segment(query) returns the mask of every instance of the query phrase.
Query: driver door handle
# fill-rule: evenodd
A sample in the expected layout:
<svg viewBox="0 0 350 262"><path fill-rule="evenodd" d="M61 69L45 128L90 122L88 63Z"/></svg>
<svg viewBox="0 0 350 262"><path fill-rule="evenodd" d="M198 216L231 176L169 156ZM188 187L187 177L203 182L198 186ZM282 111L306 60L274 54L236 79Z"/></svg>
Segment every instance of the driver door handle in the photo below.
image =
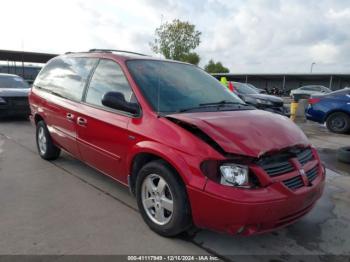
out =
<svg viewBox="0 0 350 262"><path fill-rule="evenodd" d="M86 119L82 117L78 117L77 120L77 124L81 126L86 126L87 124L87 120Z"/></svg>

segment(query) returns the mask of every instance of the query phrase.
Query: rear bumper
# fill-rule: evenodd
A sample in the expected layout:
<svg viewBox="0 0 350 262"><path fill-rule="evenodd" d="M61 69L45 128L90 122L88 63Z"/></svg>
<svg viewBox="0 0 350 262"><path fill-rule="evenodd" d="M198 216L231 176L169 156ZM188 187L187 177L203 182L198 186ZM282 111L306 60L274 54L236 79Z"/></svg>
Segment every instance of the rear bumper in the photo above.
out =
<svg viewBox="0 0 350 262"><path fill-rule="evenodd" d="M188 192L191 203L192 213L194 224L201 228L206 228L220 232L235 234L249 235L267 232L286 226L293 223L306 214L313 208L316 202L321 196L324 189L325 181L325 175L323 167L319 175L313 182L312 186L305 187L292 191L280 183L275 183L265 188L255 190L237 189L222 186L210 181L208 181L204 191L188 188Z"/></svg>
<svg viewBox="0 0 350 262"><path fill-rule="evenodd" d="M308 106L305 110L305 115L306 119L312 121L320 123L322 123L324 122L325 114L323 112L316 110L315 111L313 107Z"/></svg>

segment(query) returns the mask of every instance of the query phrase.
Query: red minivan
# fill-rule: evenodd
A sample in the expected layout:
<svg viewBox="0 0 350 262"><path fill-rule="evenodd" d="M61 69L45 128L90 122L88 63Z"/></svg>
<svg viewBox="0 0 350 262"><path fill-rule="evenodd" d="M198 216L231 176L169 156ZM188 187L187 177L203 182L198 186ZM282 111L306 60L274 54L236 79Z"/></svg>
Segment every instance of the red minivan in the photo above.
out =
<svg viewBox="0 0 350 262"><path fill-rule="evenodd" d="M311 210L323 192L325 181L325 170L316 151L299 128L286 117L259 110L247 104L223 86L214 78L196 66L180 62L158 59L130 52L111 50L95 50L87 52L66 54L50 60L38 75L30 94L31 120L35 124L38 152L43 159L53 160L59 157L61 149L65 151L108 176L127 186L136 197L141 215L151 229L164 236L174 236L194 226L232 234L248 235L270 231L293 223Z"/></svg>

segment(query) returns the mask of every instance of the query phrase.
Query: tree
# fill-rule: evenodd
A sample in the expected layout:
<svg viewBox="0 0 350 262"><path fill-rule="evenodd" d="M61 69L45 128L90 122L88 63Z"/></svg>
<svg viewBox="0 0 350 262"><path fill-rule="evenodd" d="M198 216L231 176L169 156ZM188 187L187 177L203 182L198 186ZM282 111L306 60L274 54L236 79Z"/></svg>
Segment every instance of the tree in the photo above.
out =
<svg viewBox="0 0 350 262"><path fill-rule="evenodd" d="M178 19L176 19L169 23L167 22L160 25L155 31L155 38L153 43L150 43L152 50L156 53L164 55L165 59L170 59L179 60L190 57L191 61L193 61L195 53L189 53L194 49L200 44L200 38L201 32L195 30L195 25L191 24L188 22L183 22ZM199 56L196 54L198 58L199 63Z"/></svg>
<svg viewBox="0 0 350 262"><path fill-rule="evenodd" d="M190 52L192 53L185 54L181 56L179 60L185 62L190 63L196 65L198 65L200 61L200 58L198 54L194 52Z"/></svg>
<svg viewBox="0 0 350 262"><path fill-rule="evenodd" d="M208 63L205 67L204 69L209 73L229 73L229 69L223 66L221 62L217 62L215 63L211 58Z"/></svg>

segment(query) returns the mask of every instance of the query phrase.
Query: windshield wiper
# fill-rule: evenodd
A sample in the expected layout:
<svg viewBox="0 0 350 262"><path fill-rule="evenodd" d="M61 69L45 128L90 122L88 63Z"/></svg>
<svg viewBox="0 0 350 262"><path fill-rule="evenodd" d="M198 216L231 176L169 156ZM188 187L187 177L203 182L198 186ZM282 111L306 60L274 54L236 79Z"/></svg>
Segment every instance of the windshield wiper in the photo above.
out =
<svg viewBox="0 0 350 262"><path fill-rule="evenodd" d="M198 106L187 108L177 110L176 112L179 113L190 111L203 108L207 108L209 106L200 106L202 105Z"/></svg>
<svg viewBox="0 0 350 262"><path fill-rule="evenodd" d="M198 105L201 106L209 106L213 105L214 106L219 105L217 106L224 105L228 105L232 104L237 105L244 105L242 106L246 105L246 104L238 102L233 102L225 100L223 100L218 102L204 103Z"/></svg>
<svg viewBox="0 0 350 262"><path fill-rule="evenodd" d="M228 105L235 105L240 106L251 107L250 105L242 103L237 102L223 101L219 101L221 102L205 103L199 104L198 106L187 108L181 109L176 112L179 113L191 111L199 109L208 108L214 108L218 111L219 111L221 107Z"/></svg>

